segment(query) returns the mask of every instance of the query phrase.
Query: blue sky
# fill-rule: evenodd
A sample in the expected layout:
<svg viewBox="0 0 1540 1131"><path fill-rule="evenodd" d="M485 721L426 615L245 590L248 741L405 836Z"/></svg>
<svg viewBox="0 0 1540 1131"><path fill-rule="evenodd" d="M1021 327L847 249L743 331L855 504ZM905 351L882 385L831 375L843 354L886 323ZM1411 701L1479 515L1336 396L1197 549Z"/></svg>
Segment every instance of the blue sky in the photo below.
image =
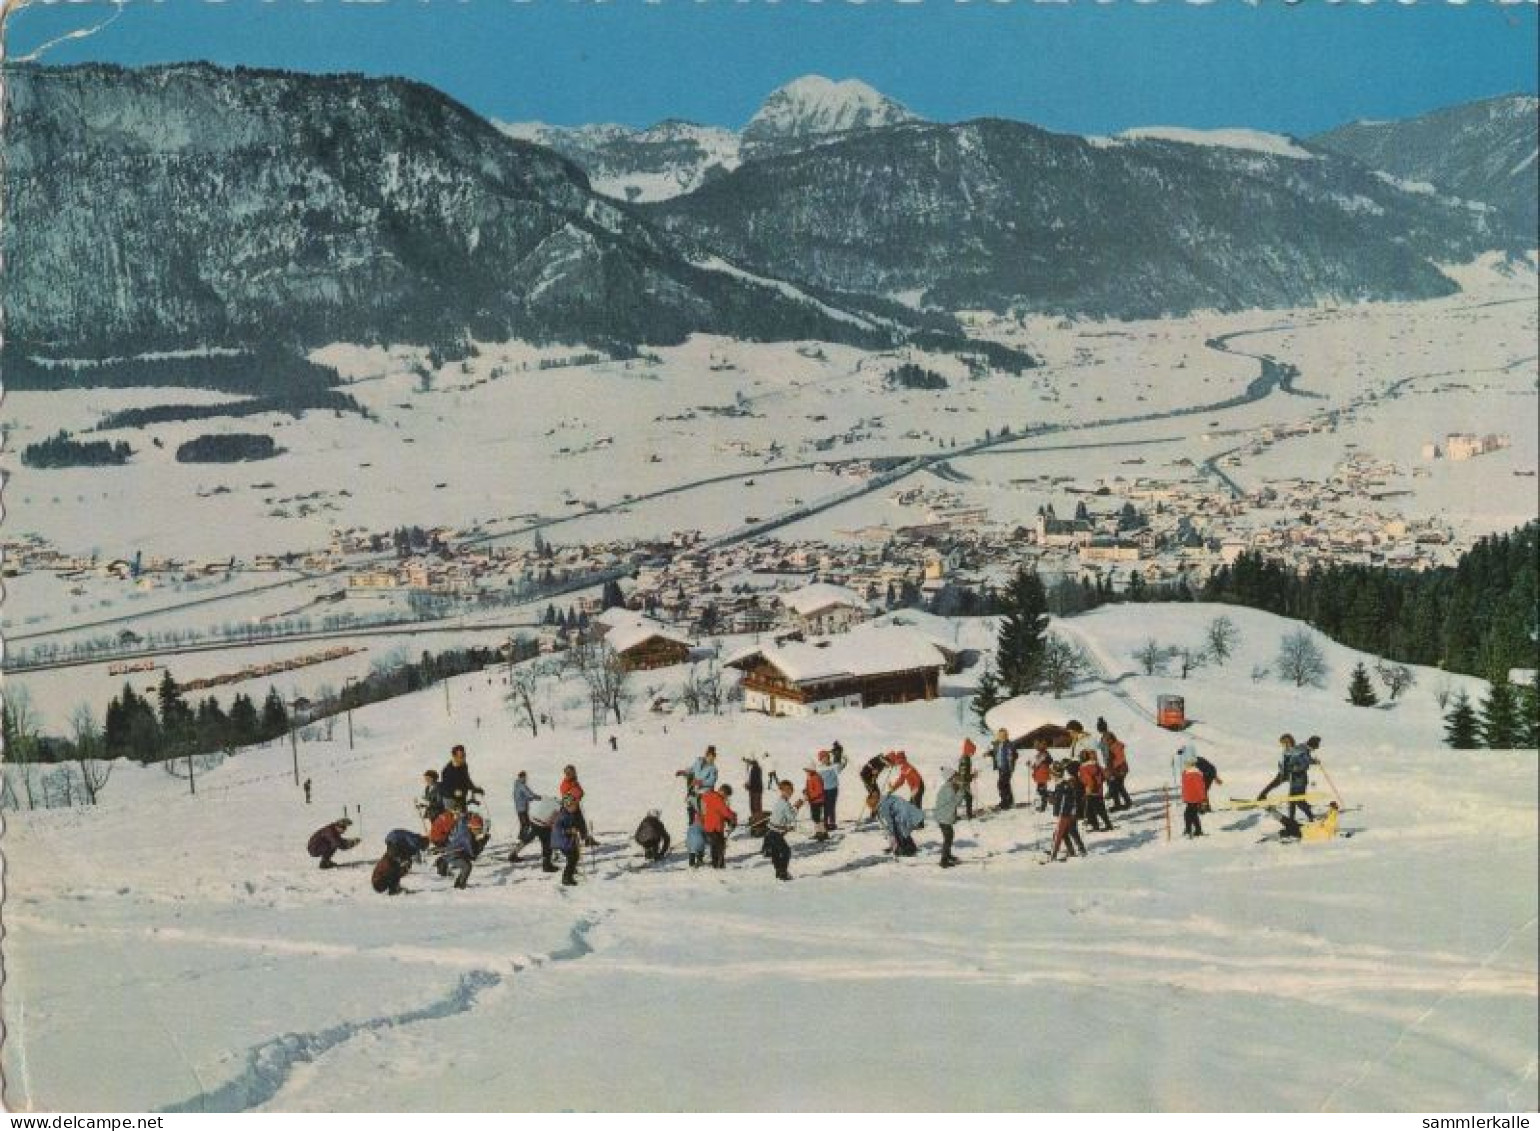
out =
<svg viewBox="0 0 1540 1131"><path fill-rule="evenodd" d="M113 23L90 37L59 43L45 53L45 62L109 61L132 64L204 59L221 63L411 76L439 87L489 117L573 124L595 120L644 125L671 116L738 128L771 89L803 73L862 78L927 118L949 122L984 115L1017 118L1066 132L1103 133L1138 125L1244 126L1305 135L1357 118L1402 118L1461 101L1518 91L1534 93L1540 62L1540 8L1532 3L1344 3L1217 0L1203 5L1167 0L1154 4L977 0L659 0L352 0L129 0ZM89 0L25 8L11 17L8 56L18 59L69 29L100 23L118 9Z"/></svg>

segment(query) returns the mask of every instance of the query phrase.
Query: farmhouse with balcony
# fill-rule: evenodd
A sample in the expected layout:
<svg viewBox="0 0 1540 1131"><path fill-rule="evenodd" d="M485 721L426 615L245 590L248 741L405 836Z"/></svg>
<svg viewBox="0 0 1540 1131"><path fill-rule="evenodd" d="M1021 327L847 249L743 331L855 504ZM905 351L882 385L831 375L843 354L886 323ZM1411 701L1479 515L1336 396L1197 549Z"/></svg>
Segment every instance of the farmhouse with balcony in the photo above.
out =
<svg viewBox="0 0 1540 1131"><path fill-rule="evenodd" d="M810 716L849 707L868 707L936 698L940 673L946 661L936 647L919 634L898 628L864 629L820 641L757 645L731 656L724 665L743 671L744 709L785 716Z"/></svg>

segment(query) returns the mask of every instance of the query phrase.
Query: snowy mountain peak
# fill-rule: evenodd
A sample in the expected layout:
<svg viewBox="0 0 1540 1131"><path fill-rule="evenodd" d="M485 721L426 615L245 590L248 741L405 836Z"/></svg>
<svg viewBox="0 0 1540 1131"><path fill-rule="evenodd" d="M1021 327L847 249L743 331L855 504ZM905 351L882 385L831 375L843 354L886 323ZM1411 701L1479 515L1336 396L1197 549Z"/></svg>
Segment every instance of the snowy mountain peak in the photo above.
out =
<svg viewBox="0 0 1540 1131"><path fill-rule="evenodd" d="M758 143L836 133L854 129L882 127L917 120L905 107L861 81L852 79L837 82L818 75L808 75L794 80L771 93L747 125L743 134L745 142Z"/></svg>

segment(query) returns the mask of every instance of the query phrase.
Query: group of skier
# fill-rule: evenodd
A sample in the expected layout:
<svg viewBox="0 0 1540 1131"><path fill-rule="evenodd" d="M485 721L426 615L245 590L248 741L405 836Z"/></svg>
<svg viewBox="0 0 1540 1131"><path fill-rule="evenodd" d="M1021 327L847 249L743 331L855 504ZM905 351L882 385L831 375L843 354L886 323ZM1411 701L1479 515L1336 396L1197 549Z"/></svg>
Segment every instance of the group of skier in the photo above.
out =
<svg viewBox="0 0 1540 1131"><path fill-rule="evenodd" d="M1038 810L1054 818L1046 864L1087 853L1081 831L1113 831L1111 814L1133 807L1126 785L1130 765L1126 746L1100 717L1092 734L1077 720L1033 734L1029 768ZM454 875L454 887L465 888L475 862L490 839L490 822L475 810L485 791L471 779L464 747L456 745L442 771L426 770L418 808L426 831L392 829L371 878L375 891L397 895L402 877L432 849L439 849L434 865L440 876ZM790 880L791 837L806 806L813 841L826 841L838 827L841 775L849 764L838 740L816 754L803 769L802 786L771 771L767 779L758 758L745 756L748 833L759 840L778 880ZM508 862L517 863L525 846L538 841L542 871L562 874L561 884L574 886L584 850L597 845L583 812L584 790L574 766L567 765L553 797L536 793L522 769L513 780L512 798L519 828ZM865 792L857 823L875 822L886 834L888 851L898 857L918 854L914 834L925 822L926 781L904 750L889 750L870 757L857 772ZM727 838L740 824L732 786L722 781L716 746L711 746L675 776L683 780L688 866L726 868ZM1256 797L1262 803L1276 786L1288 784L1288 799L1268 809L1282 823L1284 837L1321 835L1325 822L1316 822L1306 791L1320 738L1299 743L1285 733L1277 774ZM957 822L975 818L976 744L965 738L955 768L943 767L930 811L941 833L940 867L951 868L960 862L953 852ZM1200 837L1212 786L1223 783L1215 766L1188 742L1176 752L1185 837ZM1014 779L1020 758L1017 741L1001 728L984 754L994 768L1000 813L1015 808ZM307 847L323 868L334 867L333 855L356 846L346 817L315 831ZM665 860L674 844L658 809L643 817L633 837L648 864ZM1325 835L1334 833L1336 809L1333 805Z"/></svg>

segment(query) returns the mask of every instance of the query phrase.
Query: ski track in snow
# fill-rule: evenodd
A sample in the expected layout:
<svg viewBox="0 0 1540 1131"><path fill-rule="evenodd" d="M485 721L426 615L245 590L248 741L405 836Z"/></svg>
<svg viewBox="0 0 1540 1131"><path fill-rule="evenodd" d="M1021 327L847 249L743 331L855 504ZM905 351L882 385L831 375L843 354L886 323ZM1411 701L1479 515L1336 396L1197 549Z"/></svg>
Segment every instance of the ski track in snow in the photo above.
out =
<svg viewBox="0 0 1540 1131"><path fill-rule="evenodd" d="M445 1020L472 1011L482 994L505 984L506 976L489 969L475 969L461 975L451 990L443 997L418 1008L359 1021L349 1021L308 1033L287 1033L262 1043L245 1054L246 1070L229 1082L160 1109L165 1112L237 1112L254 1110L277 1097L297 1068L310 1063L357 1037L426 1022ZM587 936L603 921L601 915L582 918L570 929L568 943L544 955L512 960L510 965L512 974L553 963L576 961L594 952ZM271 948L272 940L241 940L204 937L200 941L259 945ZM402 957L432 960L433 951L420 955L396 955ZM314 944L294 944L312 950Z"/></svg>

